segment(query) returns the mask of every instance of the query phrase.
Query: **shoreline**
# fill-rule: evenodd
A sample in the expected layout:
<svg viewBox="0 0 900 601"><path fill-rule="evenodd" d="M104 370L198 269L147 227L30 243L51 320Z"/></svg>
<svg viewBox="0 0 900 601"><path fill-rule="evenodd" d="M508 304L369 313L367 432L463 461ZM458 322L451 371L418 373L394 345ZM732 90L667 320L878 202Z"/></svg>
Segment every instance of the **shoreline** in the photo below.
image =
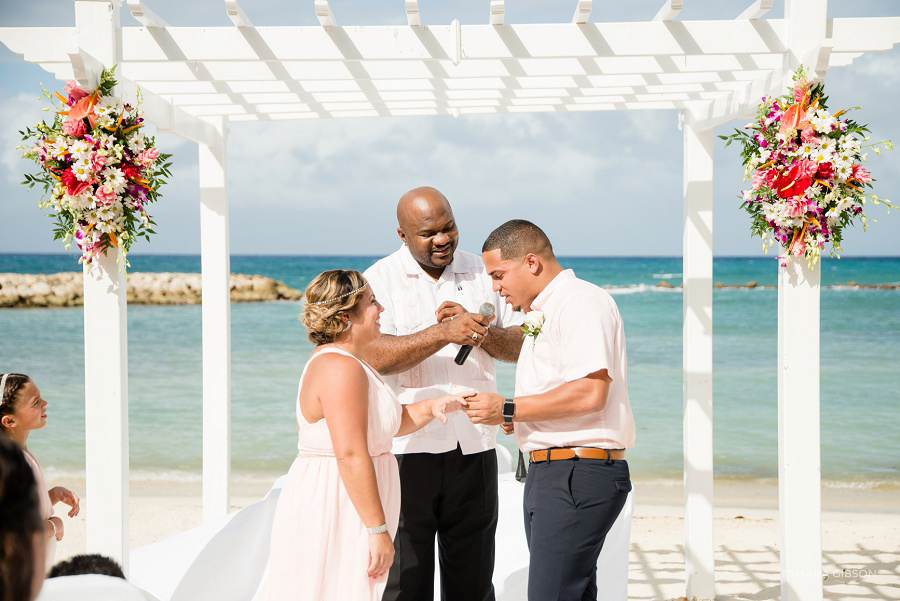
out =
<svg viewBox="0 0 900 601"><path fill-rule="evenodd" d="M860 483L837 481L822 481L821 496L823 512L854 512L900 516L900 481L880 481L876 483ZM740 509L772 511L778 509L778 483L776 478L734 478L716 476L714 480L714 510ZM129 483L131 497L149 499L195 499L200 502L202 494L202 480L199 472L182 472L180 478L166 478L164 473L143 479L140 473L132 473ZM649 506L684 508L683 480L655 478L632 475L637 503ZM242 507L261 498L268 492L275 480L287 473L232 471L230 482L232 504L235 508ZM72 489L85 499L85 481L83 477L60 474L51 468L46 471L47 486L63 485Z"/></svg>

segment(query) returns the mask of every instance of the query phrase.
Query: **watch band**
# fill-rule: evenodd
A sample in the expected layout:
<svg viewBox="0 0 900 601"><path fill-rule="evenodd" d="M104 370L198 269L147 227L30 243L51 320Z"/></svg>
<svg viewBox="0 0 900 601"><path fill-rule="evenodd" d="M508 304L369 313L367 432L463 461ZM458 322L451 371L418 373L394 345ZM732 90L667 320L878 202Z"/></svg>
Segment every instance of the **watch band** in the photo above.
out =
<svg viewBox="0 0 900 601"><path fill-rule="evenodd" d="M502 408L502 413L505 423L511 423L515 414L515 404L514 399L510 398L505 398Z"/></svg>

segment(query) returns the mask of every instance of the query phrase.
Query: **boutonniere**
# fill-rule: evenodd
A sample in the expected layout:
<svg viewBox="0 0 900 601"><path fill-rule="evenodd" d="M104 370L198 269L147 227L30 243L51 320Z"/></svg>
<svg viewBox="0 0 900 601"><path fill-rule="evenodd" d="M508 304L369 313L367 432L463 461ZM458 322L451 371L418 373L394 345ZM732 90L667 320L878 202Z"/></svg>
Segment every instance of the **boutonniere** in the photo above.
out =
<svg viewBox="0 0 900 601"><path fill-rule="evenodd" d="M543 312L536 310L527 313L522 327L523 333L524 331L523 337L531 336L536 339L540 333L545 319Z"/></svg>

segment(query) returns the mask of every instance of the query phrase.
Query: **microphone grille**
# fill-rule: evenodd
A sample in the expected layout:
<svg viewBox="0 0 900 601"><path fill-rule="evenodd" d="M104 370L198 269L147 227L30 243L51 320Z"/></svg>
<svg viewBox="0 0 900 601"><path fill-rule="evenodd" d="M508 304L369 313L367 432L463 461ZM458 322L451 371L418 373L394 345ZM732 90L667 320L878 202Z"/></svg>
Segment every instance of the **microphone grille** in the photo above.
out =
<svg viewBox="0 0 900 601"><path fill-rule="evenodd" d="M479 309L480 314L485 317L489 318L494 316L495 312L495 308L493 304L489 302L484 302Z"/></svg>

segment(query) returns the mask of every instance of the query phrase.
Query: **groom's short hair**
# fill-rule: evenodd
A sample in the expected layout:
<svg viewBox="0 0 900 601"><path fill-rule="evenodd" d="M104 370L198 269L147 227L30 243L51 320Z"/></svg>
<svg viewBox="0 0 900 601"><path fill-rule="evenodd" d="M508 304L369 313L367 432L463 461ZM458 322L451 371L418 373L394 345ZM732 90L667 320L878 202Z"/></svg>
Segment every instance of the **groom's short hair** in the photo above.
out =
<svg viewBox="0 0 900 601"><path fill-rule="evenodd" d="M535 224L526 220L516 219L506 222L494 230L488 237L482 247L482 252L488 252L499 249L503 260L521 258L531 253L546 259L554 258L552 245L546 234Z"/></svg>

